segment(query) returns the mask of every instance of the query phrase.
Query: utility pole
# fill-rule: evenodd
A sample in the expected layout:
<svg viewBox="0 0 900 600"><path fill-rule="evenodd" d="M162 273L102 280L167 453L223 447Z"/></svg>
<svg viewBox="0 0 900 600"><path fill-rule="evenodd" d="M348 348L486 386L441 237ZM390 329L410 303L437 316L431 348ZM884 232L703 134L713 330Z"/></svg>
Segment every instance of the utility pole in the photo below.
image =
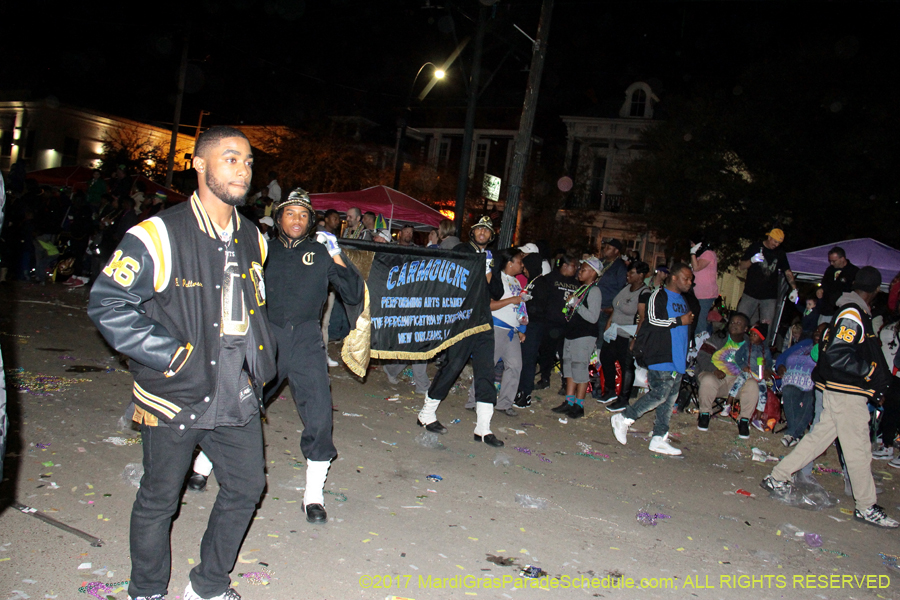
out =
<svg viewBox="0 0 900 600"><path fill-rule="evenodd" d="M506 248L512 244L516 227L522 184L530 150L533 125L538 99L538 95L546 51L554 0L543 0L540 21L534 48L532 62L514 154L507 191L507 198L497 248Z"/></svg>
<svg viewBox="0 0 900 600"><path fill-rule="evenodd" d="M471 157L471 149L474 132L474 122L480 83L481 61L486 22L486 7L482 5L479 10L473 57L473 63L470 81L468 88L469 93L460 160L455 211L455 229L457 238L461 236L462 224L465 211L465 201L467 190Z"/></svg>
<svg viewBox="0 0 900 600"><path fill-rule="evenodd" d="M209 116L211 112L201 110L200 113L196 130L195 137L195 141L201 133L202 129L202 122L204 116Z"/></svg>
<svg viewBox="0 0 900 600"><path fill-rule="evenodd" d="M171 188L172 183L175 157L181 112L184 93L186 75L188 59L188 35L185 33L183 41L183 49L180 66L174 116L167 165L165 184L165 188Z"/></svg>

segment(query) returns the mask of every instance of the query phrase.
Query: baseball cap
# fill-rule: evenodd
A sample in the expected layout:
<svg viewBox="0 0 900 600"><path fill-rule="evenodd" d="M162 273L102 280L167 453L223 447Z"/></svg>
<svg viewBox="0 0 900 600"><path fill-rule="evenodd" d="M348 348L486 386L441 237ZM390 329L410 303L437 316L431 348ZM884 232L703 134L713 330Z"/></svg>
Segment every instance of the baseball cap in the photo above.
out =
<svg viewBox="0 0 900 600"><path fill-rule="evenodd" d="M781 243L785 240L785 236L784 232L781 229L775 228L767 233L767 236L775 240L776 242Z"/></svg>
<svg viewBox="0 0 900 600"><path fill-rule="evenodd" d="M259 220L259 223L268 225L270 227L274 227L274 222L272 218L268 216L265 216Z"/></svg>
<svg viewBox="0 0 900 600"><path fill-rule="evenodd" d="M872 292L876 291L882 282L881 274L875 267L869 266L863 266L858 272L853 283L853 289L868 292Z"/></svg>
<svg viewBox="0 0 900 600"><path fill-rule="evenodd" d="M613 247L617 249L621 252L623 249L623 245L621 241L617 239L614 238L604 242L608 245Z"/></svg>
<svg viewBox="0 0 900 600"><path fill-rule="evenodd" d="M526 254L535 254L539 253L538 247L533 243L528 243L518 248L518 250Z"/></svg>

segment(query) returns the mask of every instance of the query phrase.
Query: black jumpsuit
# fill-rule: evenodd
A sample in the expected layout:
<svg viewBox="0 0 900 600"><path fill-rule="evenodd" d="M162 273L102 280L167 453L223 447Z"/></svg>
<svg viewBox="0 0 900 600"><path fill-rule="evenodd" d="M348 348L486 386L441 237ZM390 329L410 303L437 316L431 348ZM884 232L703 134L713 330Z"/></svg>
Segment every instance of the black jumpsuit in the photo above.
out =
<svg viewBox="0 0 900 600"><path fill-rule="evenodd" d="M364 283L358 273L352 267L342 267L335 263L325 246L313 239L293 240L280 233L278 238L269 243L269 254L265 269L267 291L268 317L278 345L277 376L267 389L266 398L267 402L277 392L285 378L289 379L291 392L304 426L300 444L304 457L311 461L329 461L337 455L332 439L332 401L327 366L327 355L321 331L320 321L330 282L345 304L358 304L364 299ZM350 264L349 258L343 257L345 264Z"/></svg>

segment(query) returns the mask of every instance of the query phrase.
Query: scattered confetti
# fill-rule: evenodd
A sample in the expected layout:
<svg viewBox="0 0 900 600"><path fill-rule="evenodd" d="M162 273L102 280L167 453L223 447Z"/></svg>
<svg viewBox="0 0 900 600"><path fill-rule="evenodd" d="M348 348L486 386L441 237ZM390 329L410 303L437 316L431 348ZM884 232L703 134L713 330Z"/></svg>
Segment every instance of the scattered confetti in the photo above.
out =
<svg viewBox="0 0 900 600"><path fill-rule="evenodd" d="M21 367L6 370L7 382L10 387L36 396L48 396L56 392L63 392L73 385L93 381L89 379L54 376L40 373L32 373Z"/></svg>
<svg viewBox="0 0 900 600"><path fill-rule="evenodd" d="M136 445L143 443L140 437L127 438L115 436L111 436L101 441L118 446Z"/></svg>
<svg viewBox="0 0 900 600"><path fill-rule="evenodd" d="M106 600L109 594L115 594L125 588L130 582L126 581L111 583L98 582L90 582L83 586L78 588L78 592L87 594L92 597L102 600Z"/></svg>
<svg viewBox="0 0 900 600"><path fill-rule="evenodd" d="M671 516L663 514L658 513L650 514L645 511L641 511L636 514L636 519L641 525L648 526L655 526L658 519L670 519Z"/></svg>
<svg viewBox="0 0 900 600"><path fill-rule="evenodd" d="M262 568L261 570L245 573L240 573L239 576L243 578L248 583L251 585L260 585L264 586L269 585L271 577L273 573L270 569Z"/></svg>
<svg viewBox="0 0 900 600"><path fill-rule="evenodd" d="M529 449L525 447L515 447L516 450L527 455L534 456L538 457L542 462L552 463L552 461L544 456L542 453L534 453Z"/></svg>

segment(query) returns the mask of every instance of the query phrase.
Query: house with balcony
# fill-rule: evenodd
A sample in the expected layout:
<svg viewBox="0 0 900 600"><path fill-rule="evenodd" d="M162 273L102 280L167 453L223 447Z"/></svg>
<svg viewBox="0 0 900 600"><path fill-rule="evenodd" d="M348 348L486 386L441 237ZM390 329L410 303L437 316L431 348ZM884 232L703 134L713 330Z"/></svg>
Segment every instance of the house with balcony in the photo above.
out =
<svg viewBox="0 0 900 600"><path fill-rule="evenodd" d="M622 178L625 167L642 153L641 134L653 122L655 105L659 100L647 83L635 82L625 90L625 97L617 115L603 116L561 116L567 130L565 169L573 184L562 211L579 211L587 215L585 222L585 237L598 247L601 239L619 238L627 248L635 250L652 267L665 260L665 248L647 228L643 215L644 208L628 201Z"/></svg>

